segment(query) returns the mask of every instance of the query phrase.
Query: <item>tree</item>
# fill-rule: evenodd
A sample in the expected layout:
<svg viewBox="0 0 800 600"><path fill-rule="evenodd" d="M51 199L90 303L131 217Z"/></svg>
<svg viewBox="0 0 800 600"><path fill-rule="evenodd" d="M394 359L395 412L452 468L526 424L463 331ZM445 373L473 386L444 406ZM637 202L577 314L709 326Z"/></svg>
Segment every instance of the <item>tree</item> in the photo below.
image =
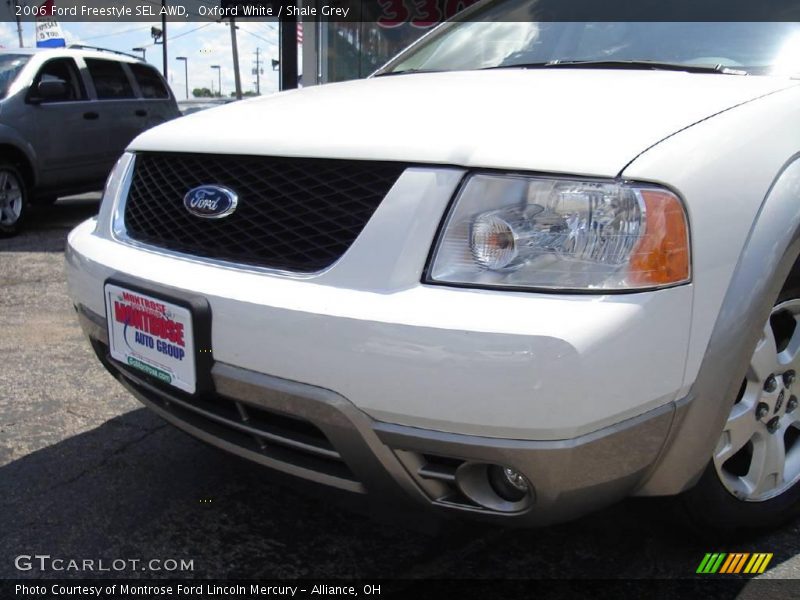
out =
<svg viewBox="0 0 800 600"><path fill-rule="evenodd" d="M204 87L202 88L197 88L193 89L192 93L193 97L198 98L209 98L215 96L209 88Z"/></svg>

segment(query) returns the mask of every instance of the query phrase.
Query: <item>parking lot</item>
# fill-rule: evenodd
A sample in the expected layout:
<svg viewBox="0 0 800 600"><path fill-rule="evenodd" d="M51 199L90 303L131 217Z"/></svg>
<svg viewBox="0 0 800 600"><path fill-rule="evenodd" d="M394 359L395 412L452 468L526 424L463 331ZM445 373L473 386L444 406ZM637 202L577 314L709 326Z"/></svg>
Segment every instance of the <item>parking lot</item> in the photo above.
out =
<svg viewBox="0 0 800 600"><path fill-rule="evenodd" d="M800 522L771 535L734 545L701 540L677 525L664 501L633 500L575 522L539 530L507 530L467 523L439 526L432 523L410 530L398 520L375 518L345 499L330 503L328 493L275 480L269 472L193 440L146 411L102 369L83 338L67 296L63 270L63 250L68 230L97 210L95 198L61 201L17 237L0 241L0 572L1 578L59 576L63 573L16 570L14 558L22 554L45 554L67 558L190 559L194 570L167 574L175 577L290 578L690 578L706 551L773 552L775 556L766 578L800 578ZM150 577L164 574L131 570L110 576ZM89 578L99 574L78 572L69 575Z"/></svg>

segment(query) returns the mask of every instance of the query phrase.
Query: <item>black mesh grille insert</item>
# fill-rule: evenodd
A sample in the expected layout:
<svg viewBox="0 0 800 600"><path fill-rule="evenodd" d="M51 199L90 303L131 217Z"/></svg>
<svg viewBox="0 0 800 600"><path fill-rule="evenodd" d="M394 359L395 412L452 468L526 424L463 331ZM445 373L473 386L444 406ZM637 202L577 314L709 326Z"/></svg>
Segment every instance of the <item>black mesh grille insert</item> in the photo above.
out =
<svg viewBox="0 0 800 600"><path fill-rule="evenodd" d="M406 166L399 163L222 155L162 153L138 154L125 212L125 224L129 238L148 244L197 256L299 272L313 272L326 268L339 259L354 241ZM238 208L230 216L220 219L202 219L191 214L183 207L183 197L194 187L213 184L225 186L235 191L239 198Z"/></svg>

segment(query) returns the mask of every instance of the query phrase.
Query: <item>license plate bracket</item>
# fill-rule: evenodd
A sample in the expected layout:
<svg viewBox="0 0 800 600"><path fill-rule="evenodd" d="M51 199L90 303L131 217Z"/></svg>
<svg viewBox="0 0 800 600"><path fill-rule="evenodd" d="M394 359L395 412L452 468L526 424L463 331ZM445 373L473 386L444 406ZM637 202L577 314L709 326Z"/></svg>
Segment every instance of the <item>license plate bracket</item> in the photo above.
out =
<svg viewBox="0 0 800 600"><path fill-rule="evenodd" d="M205 298L187 294L157 285L140 283L126 278L113 278L105 282L104 291L109 340L109 352L111 359L139 373L143 373L167 386L191 395L197 395L212 390L211 370L213 359L210 340L211 316L209 304Z"/></svg>

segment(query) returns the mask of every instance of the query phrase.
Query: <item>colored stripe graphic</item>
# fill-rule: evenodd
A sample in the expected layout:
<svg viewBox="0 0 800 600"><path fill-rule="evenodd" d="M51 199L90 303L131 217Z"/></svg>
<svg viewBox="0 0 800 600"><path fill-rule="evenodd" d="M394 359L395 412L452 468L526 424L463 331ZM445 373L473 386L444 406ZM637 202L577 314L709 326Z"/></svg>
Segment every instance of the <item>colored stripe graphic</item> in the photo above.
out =
<svg viewBox="0 0 800 600"><path fill-rule="evenodd" d="M764 573L773 556L773 553L757 553L752 555L752 557L744 571L746 573L751 574L757 574Z"/></svg>
<svg viewBox="0 0 800 600"><path fill-rule="evenodd" d="M763 574L773 557L773 553L706 553L696 571L699 574L739 574L743 572L746 574Z"/></svg>
<svg viewBox="0 0 800 600"><path fill-rule="evenodd" d="M738 561L739 556L735 553L727 554L727 558L720 569L720 573L726 573L730 572L732 565Z"/></svg>
<svg viewBox="0 0 800 600"><path fill-rule="evenodd" d="M748 553L743 553L735 568L734 573L739 574L744 566L747 560L747 558L751 555Z"/></svg>
<svg viewBox="0 0 800 600"><path fill-rule="evenodd" d="M710 553L706 553L704 558L701 562L696 571L696 573L706 573L705 569L707 565L710 560L711 555Z"/></svg>
<svg viewBox="0 0 800 600"><path fill-rule="evenodd" d="M748 553L731 553L719 573L728 574L736 574L740 572L750 554Z"/></svg>
<svg viewBox="0 0 800 600"><path fill-rule="evenodd" d="M726 553L707 553L696 572L704 574L716 574L726 556Z"/></svg>

